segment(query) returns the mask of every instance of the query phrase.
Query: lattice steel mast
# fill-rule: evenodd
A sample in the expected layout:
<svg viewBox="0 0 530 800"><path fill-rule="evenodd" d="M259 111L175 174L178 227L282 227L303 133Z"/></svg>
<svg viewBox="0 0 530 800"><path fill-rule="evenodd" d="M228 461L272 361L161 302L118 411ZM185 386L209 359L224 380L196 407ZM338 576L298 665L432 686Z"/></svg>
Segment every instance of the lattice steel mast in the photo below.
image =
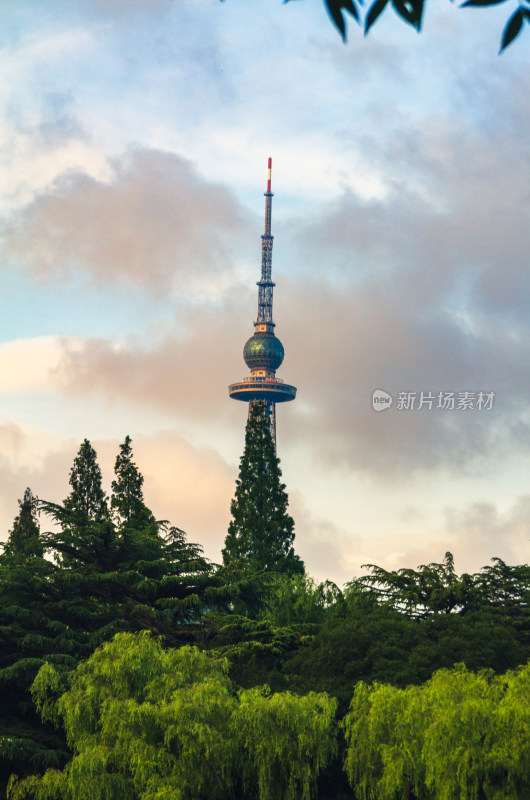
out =
<svg viewBox="0 0 530 800"><path fill-rule="evenodd" d="M271 214L273 193L271 191L271 175L272 159L268 158L268 167L267 190L265 193L265 220L264 233L261 238L262 240L262 256L261 279L258 283L258 311L257 322L272 322L273 289L275 285L271 279L272 261L273 237L271 234Z"/></svg>
<svg viewBox="0 0 530 800"><path fill-rule="evenodd" d="M265 403L265 412L270 420L272 437L276 446L276 403L294 400L296 396L296 388L285 383L274 374L284 360L284 349L282 343L274 334L274 323L272 317L274 284L271 277L273 238L271 231L271 211L272 207L271 176L272 159L268 158L267 190L265 194L265 225L262 237L262 254L261 279L258 283L258 315L254 323L255 331L253 336L246 342L243 353L245 362L250 369L251 375L240 382L229 386L229 396L248 403L248 414L250 415L254 403L260 401Z"/></svg>

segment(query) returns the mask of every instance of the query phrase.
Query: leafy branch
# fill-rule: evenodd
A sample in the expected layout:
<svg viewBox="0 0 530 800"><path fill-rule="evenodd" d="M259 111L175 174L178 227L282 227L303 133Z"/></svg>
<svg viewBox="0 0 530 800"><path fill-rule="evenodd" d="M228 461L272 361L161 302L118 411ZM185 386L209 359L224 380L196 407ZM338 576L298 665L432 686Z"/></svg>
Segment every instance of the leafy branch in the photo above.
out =
<svg viewBox="0 0 530 800"><path fill-rule="evenodd" d="M417 32L421 31L426 0L375 0L370 6L363 8L364 0L324 0L325 7L333 24L340 34L345 43L347 39L347 25L348 15L354 19L364 30L365 36L386 8L390 6L401 20L415 28ZM500 52L510 45L521 32L525 24L530 22L530 0L519 0L518 7L509 18L502 34L501 39ZM509 0L466 0L460 7L485 7L507 2ZM291 0L283 0L287 3Z"/></svg>

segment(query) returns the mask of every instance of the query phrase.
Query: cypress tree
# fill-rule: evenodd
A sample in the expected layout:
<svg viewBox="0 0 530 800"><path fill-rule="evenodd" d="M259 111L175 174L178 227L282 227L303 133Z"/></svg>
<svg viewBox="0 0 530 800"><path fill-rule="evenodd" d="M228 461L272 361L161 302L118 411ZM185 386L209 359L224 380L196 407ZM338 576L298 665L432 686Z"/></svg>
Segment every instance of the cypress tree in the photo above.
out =
<svg viewBox="0 0 530 800"><path fill-rule="evenodd" d="M294 532L294 520L288 513L288 497L281 479L280 462L276 455L269 422L262 403L256 403L253 408L246 427L244 452L241 458L239 476L236 482L235 496L231 504L231 518L223 552L223 562L226 568L236 562L249 561L255 569L271 572L281 572L291 574L304 573L304 564L293 550Z"/></svg>
<svg viewBox="0 0 530 800"><path fill-rule="evenodd" d="M5 554L25 558L43 555L43 547L40 537L40 528L38 520L38 499L28 486L24 493L23 499L18 501L20 511L13 523L4 550Z"/></svg>
<svg viewBox="0 0 530 800"><path fill-rule="evenodd" d="M78 521L99 521L104 517L107 507L105 494L102 488L102 480L101 471L97 462L97 454L89 441L85 439L81 445L70 472L69 482L72 488L71 492L64 502L64 509L76 517Z"/></svg>
<svg viewBox="0 0 530 800"><path fill-rule="evenodd" d="M102 486L102 475L97 460L97 455L89 440L85 439L82 443L72 465L69 480L71 492L61 505L45 501L41 502L40 506L59 526L60 530L44 535L58 561L61 566L88 568L88 564L103 570L109 569L119 545L117 535L109 515L106 496Z"/></svg>
<svg viewBox="0 0 530 800"><path fill-rule="evenodd" d="M118 525L141 529L151 524L155 521L153 514L145 505L142 490L144 479L133 460L132 455L131 438L126 436L115 462L115 479L112 483L111 512L115 521Z"/></svg>

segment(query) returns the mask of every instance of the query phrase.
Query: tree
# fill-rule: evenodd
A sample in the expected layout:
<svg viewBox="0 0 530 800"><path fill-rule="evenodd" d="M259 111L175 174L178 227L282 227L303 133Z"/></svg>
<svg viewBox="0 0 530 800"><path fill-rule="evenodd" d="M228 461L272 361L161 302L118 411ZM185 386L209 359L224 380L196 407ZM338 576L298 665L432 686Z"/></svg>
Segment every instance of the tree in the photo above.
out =
<svg viewBox="0 0 530 800"><path fill-rule="evenodd" d="M371 687L362 682L357 685L350 709L342 724L347 742L345 769L358 800L396 800L400 798L424 800L525 800L530 794L530 664L513 671L498 676L488 669L474 675L461 665L451 670L440 670L423 686L400 689L376 683Z"/></svg>
<svg viewBox="0 0 530 800"><path fill-rule="evenodd" d="M418 600L420 614L414 604L404 605L401 590L389 599L386 591L381 597L379 586L372 587L361 578L351 584L328 610L323 624L306 641L306 645L287 655L282 666L282 674L290 687L299 691L325 691L338 698L340 709L345 711L355 682L375 680L401 687L426 681L440 668L450 668L461 661L470 669L491 668L501 673L526 662L530 655L524 630L519 627L517 617L511 618L490 610L487 605L476 605L464 614L430 610L430 614L423 614L425 596Z"/></svg>
<svg viewBox="0 0 530 800"><path fill-rule="evenodd" d="M32 682L42 663L42 653L56 654L50 658L65 659L71 667L77 663L70 654L71 639L64 637L64 625L54 627L44 609L46 602L55 593L50 583L55 571L54 565L44 557L44 543L40 536L37 518L37 499L28 488L20 505L20 512L14 522L4 553L0 558L0 794L4 798L6 785L12 771L23 772L31 765L31 770L43 770L51 766L62 767L67 759L66 746L62 737L48 725L43 725L32 705L29 690Z"/></svg>
<svg viewBox="0 0 530 800"><path fill-rule="evenodd" d="M169 643L179 645L194 640L201 626L206 590L212 582L212 569L203 557L200 546L188 543L182 530L160 523L141 528L116 528L105 509L101 487L101 473L89 442L84 441L71 472L72 492L63 504L40 502L56 523L54 530L42 533L40 539L47 557L33 553L29 558L6 554L0 557L0 789L13 771L23 774L42 770L51 765L62 766L68 755L66 745L59 733L42 723L33 710L28 689L44 661L54 664L57 674L64 676L117 632L149 630L164 635ZM92 474L94 480L84 480Z"/></svg>
<svg viewBox="0 0 530 800"><path fill-rule="evenodd" d="M232 517L222 553L225 566L247 560L258 570L299 574L304 573L304 564L293 550L294 532L294 521L287 511L288 501L285 484L281 483L281 472L270 429L270 425L262 403L256 403L246 426L245 443L234 499L231 504Z"/></svg>
<svg viewBox="0 0 530 800"><path fill-rule="evenodd" d="M333 24L340 33L345 43L347 34L346 14L350 15L364 30L365 35L385 10L390 7L402 21L412 26L420 33L427 0L376 0L364 10L363 0L323 0ZM506 23L501 39L501 53L519 35L525 23L530 23L530 3L526 0L520 0ZM462 7L485 7L502 3L508 0L467 0L462 3Z"/></svg>
<svg viewBox="0 0 530 800"><path fill-rule="evenodd" d="M112 483L112 494L110 507L117 525L141 529L155 521L152 512L145 506L142 490L144 479L133 460L132 455L131 438L126 436L115 462L115 479Z"/></svg>
<svg viewBox="0 0 530 800"><path fill-rule="evenodd" d="M70 494L64 502L64 509L76 518L78 522L100 521L104 516L107 509L106 496L102 488L102 478L101 471L97 462L97 454L89 441L85 439L81 445L70 472L69 482L72 488Z"/></svg>
<svg viewBox="0 0 530 800"><path fill-rule="evenodd" d="M340 590L332 581L327 581L317 584L315 580L306 574L296 574L292 576L279 573L270 587L264 607L259 614L260 618L267 619L277 626L285 626L301 624L317 625L325 621L328 611L341 596Z"/></svg>
<svg viewBox="0 0 530 800"><path fill-rule="evenodd" d="M78 667L68 690L55 702L61 686L53 667L45 664L34 682L33 695L44 718L63 721L73 758L62 772L50 770L43 778L12 779L8 792L9 800L85 798L88 786L93 800L152 800L165 798L173 800L277 800L309 800L317 775L335 752L335 702L324 695L271 694L266 687L236 693L227 676L228 663L223 659L213 658L192 647L164 650L160 642L147 635L119 634Z"/></svg>
<svg viewBox="0 0 530 800"><path fill-rule="evenodd" d="M434 563L419 566L417 571L410 568L405 568L394 571L388 571L376 565L366 564L362 568L370 568L371 574L360 578L350 584L370 589L381 601L413 618L424 618L434 614L460 612L467 608L474 593L474 577L464 573L460 578L455 573L453 555L447 552L442 563Z"/></svg>
<svg viewBox="0 0 530 800"><path fill-rule="evenodd" d="M24 493L23 499L18 501L20 510L14 521L4 548L5 554L22 558L26 558L34 556L43 556L43 546L40 536L40 528L38 520L38 499L28 486Z"/></svg>
<svg viewBox="0 0 530 800"><path fill-rule="evenodd" d="M380 602L392 607L411 618L424 619L445 615L467 616L473 614L489 615L492 625L506 621L515 627L522 642L530 647L530 565L509 566L499 558L492 558L493 566L483 567L479 573L456 575L454 568L454 561L451 553L447 552L442 563L434 563L419 566L417 570L406 568L395 571L388 571L375 565L365 565L372 573L352 581L350 586L375 594Z"/></svg>

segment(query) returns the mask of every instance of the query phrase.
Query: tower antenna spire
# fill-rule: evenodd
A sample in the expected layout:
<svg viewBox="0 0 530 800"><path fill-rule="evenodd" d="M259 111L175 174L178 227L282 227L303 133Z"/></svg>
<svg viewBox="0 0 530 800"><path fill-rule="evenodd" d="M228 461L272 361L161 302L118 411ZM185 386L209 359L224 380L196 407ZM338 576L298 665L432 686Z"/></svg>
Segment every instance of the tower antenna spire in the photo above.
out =
<svg viewBox="0 0 530 800"><path fill-rule="evenodd" d="M273 289L275 285L271 280L273 239L275 238L271 234L271 217L272 203L271 180L272 158L268 157L267 191L265 193L265 218L264 233L261 238L262 240L262 254L261 279L257 284L259 288L258 295L258 313L256 323L263 322L272 324Z"/></svg>
<svg viewBox="0 0 530 800"><path fill-rule="evenodd" d="M274 332L275 325L272 320L273 292L274 284L271 278L271 271L273 240L271 232L271 208L272 204L271 177L272 160L269 156L268 161L267 190L265 194L265 224L261 247L262 251L261 278L258 284L258 313L254 326L254 334L245 344L243 354L245 362L250 370L251 374L238 383L229 386L229 395L234 399L240 400L248 403L249 417L254 403L263 402L265 407L265 413L269 419L273 441L276 446L276 403L295 400L297 388L285 383L274 374L282 363L284 356L284 347Z"/></svg>

